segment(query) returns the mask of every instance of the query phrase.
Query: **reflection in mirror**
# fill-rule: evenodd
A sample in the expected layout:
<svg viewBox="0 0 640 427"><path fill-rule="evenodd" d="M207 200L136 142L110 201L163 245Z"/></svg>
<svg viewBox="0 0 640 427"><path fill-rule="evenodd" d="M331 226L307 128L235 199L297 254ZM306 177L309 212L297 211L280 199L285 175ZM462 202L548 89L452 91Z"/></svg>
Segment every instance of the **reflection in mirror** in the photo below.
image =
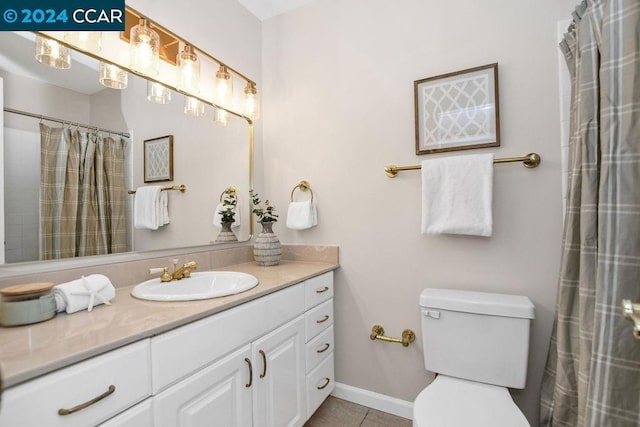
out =
<svg viewBox="0 0 640 427"><path fill-rule="evenodd" d="M3 146L4 162L0 164L4 181L4 221L5 239L4 258L7 263L42 260L43 246L40 193L41 171L41 146L40 123L52 129L63 128L71 134L77 130L91 141L96 127L103 130L97 134L106 141L118 142L122 137L116 133L130 134L124 145L124 215L123 219L124 245L120 250L142 251L211 244L222 230L212 223L224 190L234 186L237 190L237 222L232 230L240 242L250 239L248 191L250 187L248 125L244 119L230 114L225 116L226 126L216 125L214 107L206 106L202 118L184 114L184 95L174 92L170 94L171 101L148 92L148 82L140 76L129 74L126 90L109 89L99 83L99 62L74 51L70 70L54 70L34 60L34 35L0 32L0 76L3 80L4 120ZM144 186L144 160L143 141L173 135L173 181L155 182L151 184L165 187L186 184L186 192L167 191L169 223L155 230L135 228L133 216L134 196L126 192ZM7 112L7 108L57 119L63 123ZM148 94L166 102L165 104L149 101ZM53 236L57 240L64 232ZM76 252L75 256L87 254Z"/></svg>

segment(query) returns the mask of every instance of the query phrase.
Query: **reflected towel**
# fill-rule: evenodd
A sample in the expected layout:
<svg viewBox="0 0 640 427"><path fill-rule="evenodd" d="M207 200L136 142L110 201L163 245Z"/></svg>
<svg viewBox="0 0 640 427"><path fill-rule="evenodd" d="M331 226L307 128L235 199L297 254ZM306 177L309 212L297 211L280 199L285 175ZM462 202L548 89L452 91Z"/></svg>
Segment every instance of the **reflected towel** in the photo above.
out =
<svg viewBox="0 0 640 427"><path fill-rule="evenodd" d="M491 236L492 230L493 154L484 154L449 157L422 161L422 234L457 234L487 236Z"/></svg>
<svg viewBox="0 0 640 427"><path fill-rule="evenodd" d="M146 186L137 188L135 195L134 206L134 225L136 229L147 229L156 230L161 224L161 220L159 207L160 203L161 186Z"/></svg>
<svg viewBox="0 0 640 427"><path fill-rule="evenodd" d="M98 274L93 274L79 279L54 286L53 291L58 313L59 312L65 311L69 314L86 309L91 312L93 307L100 304L105 304L110 305L109 301L115 297L115 289L108 277Z"/></svg>
<svg viewBox="0 0 640 427"><path fill-rule="evenodd" d="M309 200L301 202L291 202L288 209L286 225L289 229L300 230L308 229L317 225L317 209L315 204Z"/></svg>
<svg viewBox="0 0 640 427"><path fill-rule="evenodd" d="M222 202L216 206L213 217L212 224L217 227L221 229L221 222L222 216L220 212L225 209ZM238 228L241 224L241 219L239 206L237 203L233 210L235 214L234 218L235 222L232 224L232 228Z"/></svg>

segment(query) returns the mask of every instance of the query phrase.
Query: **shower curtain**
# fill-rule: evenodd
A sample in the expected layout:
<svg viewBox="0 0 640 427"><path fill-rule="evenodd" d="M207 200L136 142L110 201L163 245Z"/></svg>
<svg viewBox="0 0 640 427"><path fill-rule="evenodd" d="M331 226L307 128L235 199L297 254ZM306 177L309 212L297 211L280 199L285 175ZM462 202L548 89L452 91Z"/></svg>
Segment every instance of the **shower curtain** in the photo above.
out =
<svg viewBox="0 0 640 427"><path fill-rule="evenodd" d="M81 132L67 128L52 128L41 123L40 237L40 259L45 260L81 256L126 252L125 184L124 179L124 139L118 141L95 132Z"/></svg>
<svg viewBox="0 0 640 427"><path fill-rule="evenodd" d="M640 0L588 0L578 6L574 14L574 23L561 45L572 79L568 199L565 217L562 259L555 320L542 387L541 402L541 426L634 427L640 426L640 341L633 339L630 322L622 318L621 299L640 300Z"/></svg>

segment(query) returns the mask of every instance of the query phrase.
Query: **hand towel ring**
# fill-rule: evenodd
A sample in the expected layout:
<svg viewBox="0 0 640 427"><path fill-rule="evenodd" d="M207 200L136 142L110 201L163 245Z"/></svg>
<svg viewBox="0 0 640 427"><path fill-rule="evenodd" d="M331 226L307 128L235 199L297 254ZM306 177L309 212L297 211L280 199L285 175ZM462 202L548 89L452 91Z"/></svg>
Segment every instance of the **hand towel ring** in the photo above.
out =
<svg viewBox="0 0 640 427"><path fill-rule="evenodd" d="M232 186L227 188L221 193L219 200L221 202L223 202L223 198L225 194L229 194L235 196L233 197L237 196L237 191L235 187Z"/></svg>
<svg viewBox="0 0 640 427"><path fill-rule="evenodd" d="M311 202L313 202L314 196L313 192L308 181L304 180L302 180L292 190L290 198L292 203L294 200L294 195L295 191L299 188L302 191L310 191L311 197Z"/></svg>

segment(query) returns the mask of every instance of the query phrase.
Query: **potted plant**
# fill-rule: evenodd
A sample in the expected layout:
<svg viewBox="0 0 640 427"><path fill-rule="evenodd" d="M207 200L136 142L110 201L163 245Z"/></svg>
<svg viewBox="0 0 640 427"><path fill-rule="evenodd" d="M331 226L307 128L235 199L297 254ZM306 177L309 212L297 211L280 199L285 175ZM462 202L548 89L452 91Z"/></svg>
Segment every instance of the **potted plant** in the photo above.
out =
<svg viewBox="0 0 640 427"><path fill-rule="evenodd" d="M279 240L272 229L273 224L277 221L278 215L274 206L271 205L267 199L263 204L258 194L251 188L250 195L252 206L252 212L257 216L258 220L262 227L262 230L256 238L254 246L254 259L258 265L266 266L270 266L279 264L281 257L281 245Z"/></svg>
<svg viewBox="0 0 640 427"><path fill-rule="evenodd" d="M233 232L231 227L235 220L237 202L236 191L234 187L228 187L223 193L222 206L218 212L221 217L221 231L214 242L220 243L237 241L237 238Z"/></svg>

